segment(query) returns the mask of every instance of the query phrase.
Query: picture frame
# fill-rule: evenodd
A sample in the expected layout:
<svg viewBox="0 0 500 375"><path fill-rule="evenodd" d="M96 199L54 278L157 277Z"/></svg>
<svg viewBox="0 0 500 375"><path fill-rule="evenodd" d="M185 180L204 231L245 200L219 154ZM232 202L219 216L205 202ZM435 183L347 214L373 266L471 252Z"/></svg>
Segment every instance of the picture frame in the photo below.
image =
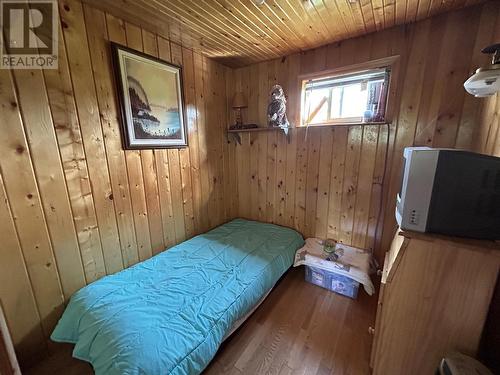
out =
<svg viewBox="0 0 500 375"><path fill-rule="evenodd" d="M116 85L121 116L121 132L124 149L143 149L182 148L188 146L188 136L185 118L185 110L183 92L182 67L113 42L111 46Z"/></svg>

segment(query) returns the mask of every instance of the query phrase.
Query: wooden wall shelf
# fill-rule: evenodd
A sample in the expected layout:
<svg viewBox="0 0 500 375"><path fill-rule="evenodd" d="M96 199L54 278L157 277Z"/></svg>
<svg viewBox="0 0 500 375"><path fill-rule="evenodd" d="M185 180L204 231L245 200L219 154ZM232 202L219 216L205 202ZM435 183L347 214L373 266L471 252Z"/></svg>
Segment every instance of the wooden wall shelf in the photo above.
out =
<svg viewBox="0 0 500 375"><path fill-rule="evenodd" d="M227 132L228 136L228 140L234 140L236 143L241 145L241 138L239 133L258 132L279 131L284 133L289 144L290 140L290 131L293 127L284 128L276 127L257 127L259 128L228 129Z"/></svg>
<svg viewBox="0 0 500 375"><path fill-rule="evenodd" d="M260 127L258 128L254 128L232 129L228 129L228 132L232 133L249 132L253 132L272 131L277 130L280 128L264 127Z"/></svg>

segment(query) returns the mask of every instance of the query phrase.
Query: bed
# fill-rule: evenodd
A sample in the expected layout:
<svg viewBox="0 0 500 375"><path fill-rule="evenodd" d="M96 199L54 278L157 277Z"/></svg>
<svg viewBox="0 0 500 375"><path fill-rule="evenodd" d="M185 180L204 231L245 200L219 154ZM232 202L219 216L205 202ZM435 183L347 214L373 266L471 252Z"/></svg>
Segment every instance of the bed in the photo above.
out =
<svg viewBox="0 0 500 375"><path fill-rule="evenodd" d="M198 374L206 367L215 354L220 344L263 299L293 262L295 251L303 245L303 239L299 233L289 228L240 219L236 219L204 234L195 237L132 267L89 284L73 295L64 313L51 336L52 341L74 343L73 356L91 363L96 374Z"/></svg>

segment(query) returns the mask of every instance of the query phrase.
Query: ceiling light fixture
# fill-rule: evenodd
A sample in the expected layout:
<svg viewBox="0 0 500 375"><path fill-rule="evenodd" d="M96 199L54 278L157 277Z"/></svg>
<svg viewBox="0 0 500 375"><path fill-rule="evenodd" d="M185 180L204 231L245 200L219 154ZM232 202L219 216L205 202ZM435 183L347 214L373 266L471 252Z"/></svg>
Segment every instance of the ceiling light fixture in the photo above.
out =
<svg viewBox="0 0 500 375"><path fill-rule="evenodd" d="M265 2L267 0L252 0L254 4L258 6L262 6Z"/></svg>
<svg viewBox="0 0 500 375"><path fill-rule="evenodd" d="M464 83L464 88L468 93L477 97L484 97L493 95L498 92L500 92L500 43L485 47L481 52L492 55L492 59L491 64L478 68L474 74Z"/></svg>

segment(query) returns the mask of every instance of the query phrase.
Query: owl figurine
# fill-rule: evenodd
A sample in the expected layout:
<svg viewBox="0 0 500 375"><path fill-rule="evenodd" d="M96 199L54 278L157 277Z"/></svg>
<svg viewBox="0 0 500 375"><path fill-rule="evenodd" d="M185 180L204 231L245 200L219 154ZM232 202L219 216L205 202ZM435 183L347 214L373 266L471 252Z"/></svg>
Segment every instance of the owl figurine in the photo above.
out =
<svg viewBox="0 0 500 375"><path fill-rule="evenodd" d="M288 128L289 124L286 114L286 100L283 89L280 85L274 85L271 90L268 108L268 127L275 127Z"/></svg>

